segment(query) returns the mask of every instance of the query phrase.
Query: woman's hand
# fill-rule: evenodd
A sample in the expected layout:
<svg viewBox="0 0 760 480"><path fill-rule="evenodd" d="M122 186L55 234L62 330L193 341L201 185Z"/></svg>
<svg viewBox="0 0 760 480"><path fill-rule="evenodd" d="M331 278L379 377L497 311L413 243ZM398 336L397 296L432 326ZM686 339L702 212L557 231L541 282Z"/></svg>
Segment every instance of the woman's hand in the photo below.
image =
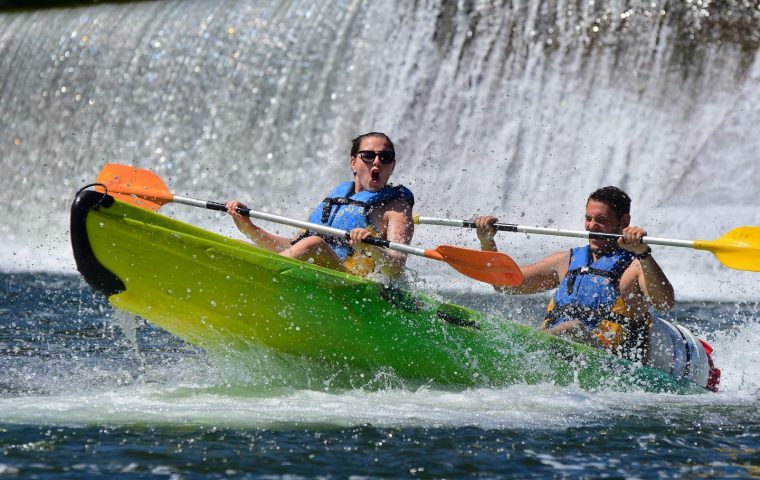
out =
<svg viewBox="0 0 760 480"><path fill-rule="evenodd" d="M239 208L247 209L246 205L237 200L234 200L226 202L227 212L233 219L237 227L241 232L245 233L249 228L253 226L250 217L242 215L236 210Z"/></svg>
<svg viewBox="0 0 760 480"><path fill-rule="evenodd" d="M359 242L371 236L372 232L368 229L364 228L353 228L349 233L349 243L353 248Z"/></svg>

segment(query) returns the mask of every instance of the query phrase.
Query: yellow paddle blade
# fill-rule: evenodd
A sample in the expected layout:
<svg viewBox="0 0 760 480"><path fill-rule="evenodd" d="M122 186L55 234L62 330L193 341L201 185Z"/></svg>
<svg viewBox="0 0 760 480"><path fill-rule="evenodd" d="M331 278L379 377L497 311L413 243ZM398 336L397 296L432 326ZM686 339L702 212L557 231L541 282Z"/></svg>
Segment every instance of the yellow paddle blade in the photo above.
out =
<svg viewBox="0 0 760 480"><path fill-rule="evenodd" d="M447 245L443 245L431 250L425 250L425 257L446 262L457 271L474 279L495 285L504 286L517 286L522 284L523 280L522 272L512 258L503 253L468 249Z"/></svg>
<svg viewBox="0 0 760 480"><path fill-rule="evenodd" d="M760 226L742 226L731 230L718 239L710 241L698 240L694 240L694 248L697 249L711 251L719 260L724 265L731 268L756 272L760 272Z"/></svg>
<svg viewBox="0 0 760 480"><path fill-rule="evenodd" d="M97 178L96 182L106 185L107 193L119 200L148 210L155 211L165 204L173 201L173 196L161 178L154 173L144 169L139 169L132 166L112 163L104 165ZM95 188L100 192L103 188Z"/></svg>

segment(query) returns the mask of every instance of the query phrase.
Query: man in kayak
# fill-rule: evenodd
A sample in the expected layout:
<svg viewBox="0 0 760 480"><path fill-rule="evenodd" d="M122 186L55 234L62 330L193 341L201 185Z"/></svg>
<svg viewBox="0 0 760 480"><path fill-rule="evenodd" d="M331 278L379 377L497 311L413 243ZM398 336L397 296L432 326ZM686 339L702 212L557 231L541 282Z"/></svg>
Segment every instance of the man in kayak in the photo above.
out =
<svg viewBox="0 0 760 480"><path fill-rule="evenodd" d="M363 276L376 271L392 277L399 276L403 271L406 258L405 254L361 243L362 239L373 235L395 243L410 244L414 230L412 217L413 195L406 187L389 185L388 181L395 168L395 150L391 139L383 133L370 132L353 139L350 154L350 165L354 178L337 186L315 209L309 218L309 222L349 231L350 240L327 236L308 230L293 239L272 234L253 224L249 217L238 214L236 208L246 206L236 200L227 202L226 206L238 229L260 247L288 257Z"/></svg>
<svg viewBox="0 0 760 480"><path fill-rule="evenodd" d="M648 352L648 329L651 325L650 304L658 310L670 310L674 304L673 287L652 255L651 249L640 240L648 233L640 227L630 225L630 197L617 187L610 186L599 189L592 193L587 200L585 216L585 230L592 232L622 234L619 238L599 240L590 239L588 245L553 254L535 263L521 267L525 282L519 287L493 287L498 291L510 294L531 294L558 288L549 304L542 328L554 334L566 336L578 341L607 349L632 359L645 360ZM476 217L477 234L483 250L496 251L494 223L498 220L492 216Z"/></svg>

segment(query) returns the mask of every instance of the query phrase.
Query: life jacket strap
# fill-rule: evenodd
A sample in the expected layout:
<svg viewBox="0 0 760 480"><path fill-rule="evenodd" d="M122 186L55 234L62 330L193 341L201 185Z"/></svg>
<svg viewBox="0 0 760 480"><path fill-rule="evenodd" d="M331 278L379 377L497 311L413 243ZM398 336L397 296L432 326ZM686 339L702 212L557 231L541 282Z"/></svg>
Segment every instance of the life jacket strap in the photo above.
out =
<svg viewBox="0 0 760 480"><path fill-rule="evenodd" d="M340 206L351 205L351 204L360 206L364 208L365 212L368 210L368 204L365 202L359 201L344 197L328 197L323 200L324 205L322 211L321 215L321 219L322 223L327 224L329 218L332 211L332 206Z"/></svg>
<svg viewBox="0 0 760 480"><path fill-rule="evenodd" d="M339 237L324 234L310 230L305 230L301 233L290 241L290 245L294 245L298 242L308 237L315 236L322 238L326 243L332 247L340 246L344 246L348 247L348 256L353 255L354 249L350 245L346 239Z"/></svg>
<svg viewBox="0 0 760 480"><path fill-rule="evenodd" d="M567 272L567 278L566 289L568 295L572 295L575 281L578 275L588 275L586 274L601 276L610 278L617 284L619 280L619 276L614 272L594 268L586 266L574 269Z"/></svg>

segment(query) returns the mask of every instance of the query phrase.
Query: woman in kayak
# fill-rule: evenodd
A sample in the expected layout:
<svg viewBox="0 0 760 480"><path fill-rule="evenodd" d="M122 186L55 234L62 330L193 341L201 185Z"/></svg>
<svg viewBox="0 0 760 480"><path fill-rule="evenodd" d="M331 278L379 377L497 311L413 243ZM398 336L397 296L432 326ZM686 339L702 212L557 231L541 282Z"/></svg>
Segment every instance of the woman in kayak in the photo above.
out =
<svg viewBox="0 0 760 480"><path fill-rule="evenodd" d="M510 294L531 294L558 288L549 304L542 328L554 334L561 335L638 360L646 360L648 351L648 330L651 325L650 305L659 310L670 310L675 304L673 287L652 255L650 248L640 240L648 234L644 229L630 225L630 197L617 187L604 187L593 192L587 200L585 216L585 229L590 232L620 234L620 238L604 239L590 239L588 245L567 251L557 252L535 263L521 267L525 282L519 287L493 287L498 291ZM496 251L496 245L494 241L496 217L482 216L475 219L482 250Z"/></svg>
<svg viewBox="0 0 760 480"><path fill-rule="evenodd" d="M308 230L293 239L272 234L253 224L250 218L239 214L235 209L246 206L237 200L227 202L226 206L238 229L260 247L279 254L334 269L363 276L375 271L394 277L399 276L404 268L406 258L405 254L361 243L362 239L374 236L396 243L409 244L414 230L412 217L413 195L406 187L387 184L396 164L394 145L385 133L370 132L353 139L350 154L350 165L354 178L337 186L315 209L309 218L309 222L341 229L350 232L350 240L327 236Z"/></svg>

